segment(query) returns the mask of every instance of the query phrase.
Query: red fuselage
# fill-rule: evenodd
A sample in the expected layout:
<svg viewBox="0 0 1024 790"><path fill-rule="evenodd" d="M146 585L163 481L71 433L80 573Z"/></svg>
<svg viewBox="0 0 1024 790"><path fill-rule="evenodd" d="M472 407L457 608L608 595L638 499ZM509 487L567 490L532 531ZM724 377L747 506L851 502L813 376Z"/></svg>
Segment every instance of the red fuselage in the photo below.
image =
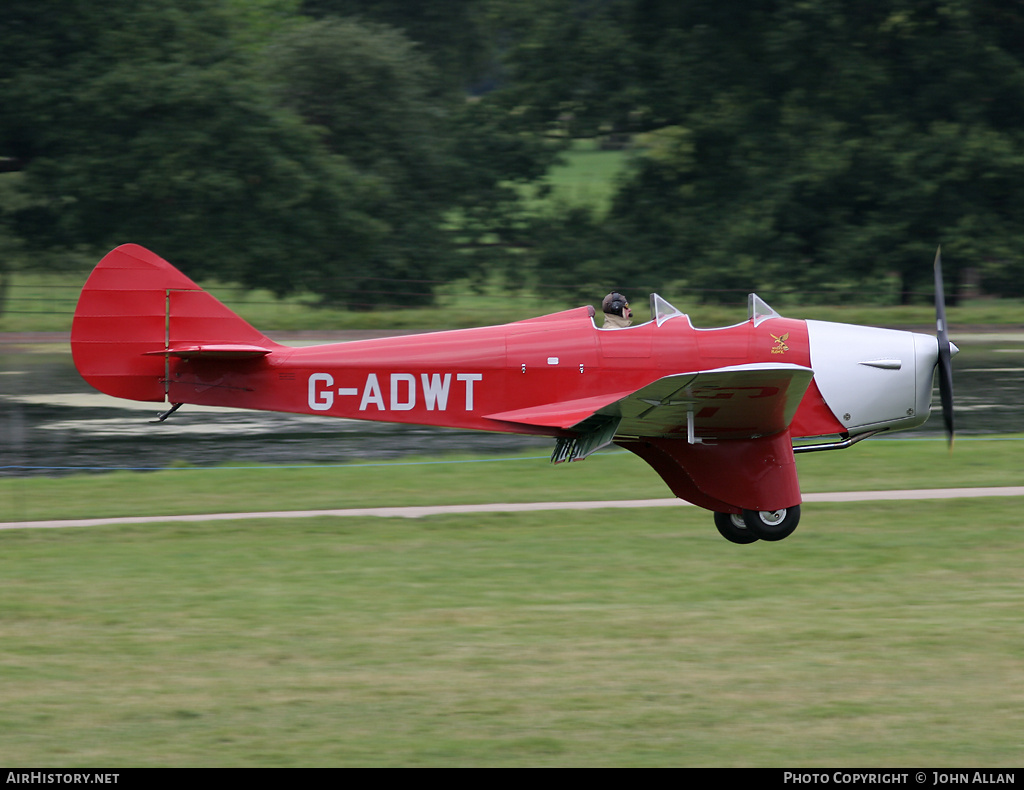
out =
<svg viewBox="0 0 1024 790"><path fill-rule="evenodd" d="M639 389L667 375L748 363L783 362L810 367L807 327L802 320L775 318L755 327L753 321L718 329L695 329L683 314L657 325L654 321L625 329L598 330L585 307L532 320L499 326L296 348L277 346L269 355L226 363L211 357L172 358L167 369L167 401L482 430L560 435L564 431L534 426L515 425L486 416L551 403L606 397ZM814 436L840 433L843 429L812 383L799 407L791 430L792 436Z"/></svg>

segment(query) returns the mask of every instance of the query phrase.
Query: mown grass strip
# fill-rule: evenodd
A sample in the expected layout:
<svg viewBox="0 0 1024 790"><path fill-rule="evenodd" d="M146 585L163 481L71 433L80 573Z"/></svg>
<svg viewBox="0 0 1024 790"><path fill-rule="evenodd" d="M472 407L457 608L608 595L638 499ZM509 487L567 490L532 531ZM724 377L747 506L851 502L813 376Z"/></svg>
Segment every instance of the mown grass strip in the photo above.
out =
<svg viewBox="0 0 1024 790"><path fill-rule="evenodd" d="M545 457L531 453L500 458L458 456L390 462L316 467L258 467L178 468L160 472L123 471L52 478L41 476L0 479L0 504L6 521L127 516L349 508L356 507L659 498L672 496L664 484L648 466L628 452L616 450L597 454L583 462L552 467ZM951 454L941 441L873 439L846 450L797 456L802 488L805 492L885 490L920 488L1020 485L1024 441L959 441Z"/></svg>
<svg viewBox="0 0 1024 790"><path fill-rule="evenodd" d="M0 761L32 766L807 766L1019 766L1024 656L1019 613L1024 602L1024 553L1019 500L816 505L787 542L739 547L721 540L698 509L608 514L547 513L395 519L337 519L102 527L85 530L17 530L0 535L0 624L4 703L0 708Z"/></svg>

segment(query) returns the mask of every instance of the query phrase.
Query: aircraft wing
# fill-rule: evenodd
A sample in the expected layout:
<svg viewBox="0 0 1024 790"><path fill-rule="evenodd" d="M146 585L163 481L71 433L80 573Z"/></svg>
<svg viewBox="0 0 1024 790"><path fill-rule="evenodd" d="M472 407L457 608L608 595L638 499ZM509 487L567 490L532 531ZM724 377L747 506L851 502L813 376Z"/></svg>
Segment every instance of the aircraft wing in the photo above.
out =
<svg viewBox="0 0 1024 790"><path fill-rule="evenodd" d="M788 427L813 376L811 368L790 364L768 363L732 366L699 372L666 376L598 410L597 414L621 419L615 435L669 438L730 439L754 438L780 432Z"/></svg>
<svg viewBox="0 0 1024 790"><path fill-rule="evenodd" d="M749 439L775 434L788 428L814 374L810 368L792 364L764 363L732 366L665 376L635 391L550 404L488 416L492 419L571 431L576 437L559 441L553 461L579 459L608 444L616 437L686 438L692 443L700 440Z"/></svg>

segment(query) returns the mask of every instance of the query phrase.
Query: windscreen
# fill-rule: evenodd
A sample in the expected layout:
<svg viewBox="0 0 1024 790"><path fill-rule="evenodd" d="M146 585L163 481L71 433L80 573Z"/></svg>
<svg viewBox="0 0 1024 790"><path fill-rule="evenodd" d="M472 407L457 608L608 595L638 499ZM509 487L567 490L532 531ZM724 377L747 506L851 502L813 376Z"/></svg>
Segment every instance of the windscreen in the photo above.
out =
<svg viewBox="0 0 1024 790"><path fill-rule="evenodd" d="M655 293L651 293L651 315L659 327L666 321L677 316L685 315L666 300Z"/></svg>

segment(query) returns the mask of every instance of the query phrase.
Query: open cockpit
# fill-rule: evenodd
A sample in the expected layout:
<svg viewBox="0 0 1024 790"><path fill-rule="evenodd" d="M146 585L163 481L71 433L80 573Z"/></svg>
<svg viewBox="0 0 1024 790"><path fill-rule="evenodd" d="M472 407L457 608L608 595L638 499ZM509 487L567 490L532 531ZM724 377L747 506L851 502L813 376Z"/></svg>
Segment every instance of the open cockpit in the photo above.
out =
<svg viewBox="0 0 1024 790"><path fill-rule="evenodd" d="M642 323L627 327L613 327L617 330L626 329L633 329L653 322L659 327L671 319L681 317L689 321L689 316L671 304L668 300L656 293L650 293L650 320ZM748 315L747 320L752 320L756 326L768 319L781 317L781 315L756 294L750 293L748 297ZM590 314L597 326L596 312L590 307Z"/></svg>

